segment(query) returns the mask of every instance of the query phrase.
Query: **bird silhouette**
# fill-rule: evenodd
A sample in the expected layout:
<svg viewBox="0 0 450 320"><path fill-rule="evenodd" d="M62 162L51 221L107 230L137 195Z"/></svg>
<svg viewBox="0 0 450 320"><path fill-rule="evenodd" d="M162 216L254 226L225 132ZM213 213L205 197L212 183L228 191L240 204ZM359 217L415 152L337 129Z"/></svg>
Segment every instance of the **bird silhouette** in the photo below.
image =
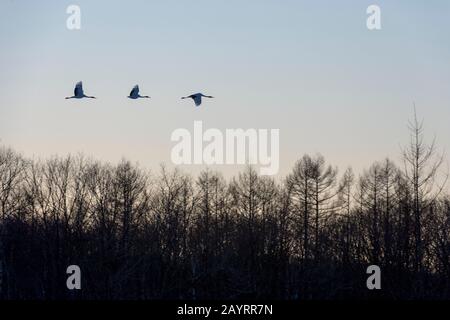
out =
<svg viewBox="0 0 450 320"><path fill-rule="evenodd" d="M139 86L137 85L135 85L129 95L128 98L132 99L145 98L151 98L148 96L141 96L139 93Z"/></svg>
<svg viewBox="0 0 450 320"><path fill-rule="evenodd" d="M200 106L202 102L202 97L209 98L215 98L212 96L208 96L201 93L197 93L188 96L180 98L182 99L186 99L190 98L194 101L196 106Z"/></svg>
<svg viewBox="0 0 450 320"><path fill-rule="evenodd" d="M96 97L92 96L88 96L84 94L82 83L81 81L77 83L74 90L74 96L67 97L64 99L76 99L89 98L96 99Z"/></svg>

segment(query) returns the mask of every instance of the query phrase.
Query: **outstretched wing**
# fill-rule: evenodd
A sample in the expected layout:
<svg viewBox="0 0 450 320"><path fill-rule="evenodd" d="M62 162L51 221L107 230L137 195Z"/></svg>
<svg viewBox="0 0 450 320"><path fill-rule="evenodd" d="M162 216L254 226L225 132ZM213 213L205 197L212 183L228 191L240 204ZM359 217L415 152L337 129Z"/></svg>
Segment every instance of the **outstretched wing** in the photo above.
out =
<svg viewBox="0 0 450 320"><path fill-rule="evenodd" d="M196 95L192 95L191 97L194 101L196 106L200 106L202 102L202 96L199 94L194 94Z"/></svg>
<svg viewBox="0 0 450 320"><path fill-rule="evenodd" d="M139 93L139 86L137 85L135 85L130 93L130 96L133 97L138 95Z"/></svg>
<svg viewBox="0 0 450 320"><path fill-rule="evenodd" d="M84 94L82 86L82 82L81 81L77 83L74 90L74 94L76 97L83 96Z"/></svg>

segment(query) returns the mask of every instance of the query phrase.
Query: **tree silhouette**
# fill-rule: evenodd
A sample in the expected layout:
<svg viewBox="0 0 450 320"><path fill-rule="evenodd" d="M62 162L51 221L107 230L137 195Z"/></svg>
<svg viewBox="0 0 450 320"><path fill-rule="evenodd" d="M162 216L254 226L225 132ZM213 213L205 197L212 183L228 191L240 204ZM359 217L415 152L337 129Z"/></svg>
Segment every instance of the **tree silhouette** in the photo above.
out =
<svg viewBox="0 0 450 320"><path fill-rule="evenodd" d="M207 169L194 178L179 171L161 167L159 174L152 174L125 160L116 165L102 163L82 156L54 157L44 161L26 159L11 149L0 147L0 298L5 299L259 299L265 298L288 299L368 299L380 296L393 299L450 299L450 196L443 192L447 175L440 172L445 157L436 153L435 143L428 145L424 142L422 124L415 118L411 125L411 142L403 152L404 167L400 168L389 159L374 163L357 178L350 167L339 177L336 168L327 164L323 156L303 156L284 180L276 181L271 178L259 176L253 167L248 167L236 177L226 181L219 173ZM367 265L379 265L383 273L383 291L375 295L365 287ZM66 288L66 267L72 264L80 265L83 277L83 290L71 291Z"/></svg>

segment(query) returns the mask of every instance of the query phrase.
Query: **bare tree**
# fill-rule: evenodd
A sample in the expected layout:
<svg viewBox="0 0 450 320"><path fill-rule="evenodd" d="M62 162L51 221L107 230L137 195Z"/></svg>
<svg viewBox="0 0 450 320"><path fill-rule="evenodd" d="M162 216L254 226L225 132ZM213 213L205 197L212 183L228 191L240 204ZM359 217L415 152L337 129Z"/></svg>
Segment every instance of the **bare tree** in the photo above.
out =
<svg viewBox="0 0 450 320"><path fill-rule="evenodd" d="M20 186L22 182L24 169L26 164L22 157L9 148L0 147L0 221L5 221L5 219L18 213L21 203ZM7 277L8 273L8 269L4 259L5 255L4 251L3 240L5 236L3 227L3 223L0 223L0 297L4 296L8 297L8 293L4 289L4 277Z"/></svg>
<svg viewBox="0 0 450 320"><path fill-rule="evenodd" d="M338 189L336 189L336 183L337 169L330 166L326 166L324 157L321 155L317 155L317 157L313 159L312 168L312 173L311 177L313 185L313 189L312 191L314 202L314 230L315 256L318 260L320 257L320 245L321 241L320 236L321 225L338 206L337 202L333 201L338 193Z"/></svg>
<svg viewBox="0 0 450 320"><path fill-rule="evenodd" d="M423 265L423 257L424 251L422 239L423 225L423 212L441 193L447 180L448 174L442 182L437 181L438 175L438 171L442 165L444 160L444 155L437 153L435 145L435 139L429 144L425 143L424 138L423 121L418 120L415 108L414 109L414 119L409 123L410 137L410 142L407 148L403 149L404 173L409 183L412 192L413 202L414 234L414 270L421 273Z"/></svg>
<svg viewBox="0 0 450 320"><path fill-rule="evenodd" d="M339 195L338 193L340 207L344 216L344 227L342 239L343 243L343 253L342 258L345 265L348 265L350 262L351 248L350 248L352 241L351 223L352 215L352 202L353 192L352 190L355 178L353 171L349 166L345 172L340 182L339 187Z"/></svg>

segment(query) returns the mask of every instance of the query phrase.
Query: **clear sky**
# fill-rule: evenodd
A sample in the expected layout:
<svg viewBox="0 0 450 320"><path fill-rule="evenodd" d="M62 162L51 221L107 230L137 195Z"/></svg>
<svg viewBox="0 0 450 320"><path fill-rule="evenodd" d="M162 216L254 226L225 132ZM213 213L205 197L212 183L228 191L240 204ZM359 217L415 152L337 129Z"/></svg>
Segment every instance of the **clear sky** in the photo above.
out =
<svg viewBox="0 0 450 320"><path fill-rule="evenodd" d="M400 145L408 142L407 122L416 103L419 116L425 118L425 129L430 138L436 135L439 148L450 151L450 0L423 1L399 0L382 1L348 0L311 1L287 0L99 1L50 1L0 0L0 142L12 147L28 156L45 157L79 152L114 163L125 157L149 169L156 169L160 163L170 164L171 132L179 127L192 130L194 120L202 120L205 128L280 128L280 175L288 173L297 159L306 153L322 153L329 162L343 170L350 164L358 171L387 156L399 163ZM382 31L369 31L366 27L366 9L371 3L381 6ZM71 31L66 28L67 8L71 3L81 7L81 31ZM179 97L196 91L217 97L198 108ZM72 95L74 83L83 80L85 94L98 96L97 100L64 100L65 96ZM142 93L152 96L151 100L130 101L126 97L134 84L140 84ZM219 167L222 172L234 173L242 168ZM189 167L185 171L196 173L201 167Z"/></svg>

